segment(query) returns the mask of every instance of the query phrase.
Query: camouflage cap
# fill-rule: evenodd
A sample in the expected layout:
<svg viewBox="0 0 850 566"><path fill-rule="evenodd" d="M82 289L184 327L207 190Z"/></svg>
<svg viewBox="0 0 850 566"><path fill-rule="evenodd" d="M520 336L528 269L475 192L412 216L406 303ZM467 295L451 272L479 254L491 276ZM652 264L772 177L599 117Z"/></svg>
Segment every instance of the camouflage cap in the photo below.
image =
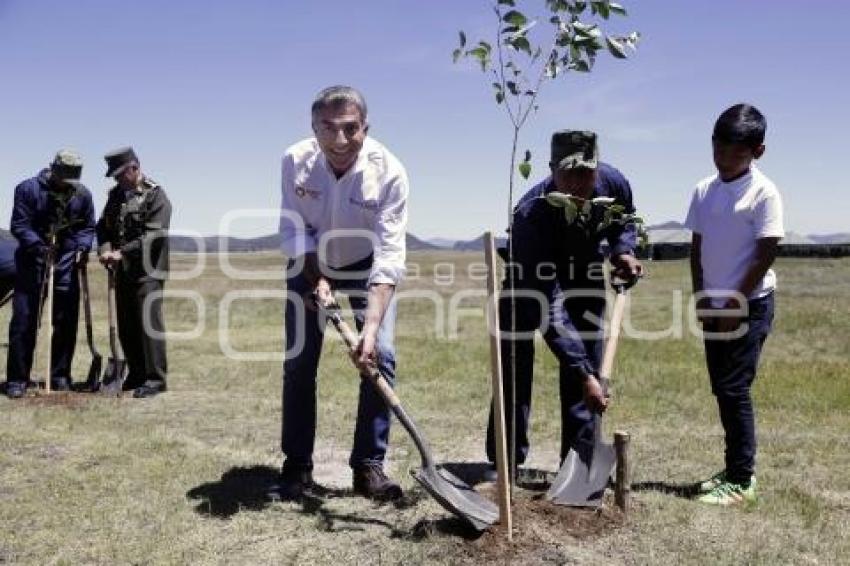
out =
<svg viewBox="0 0 850 566"><path fill-rule="evenodd" d="M79 185L83 165L81 156L75 151L68 149L60 149L56 154L50 166L51 173L59 179L67 183L74 185Z"/></svg>
<svg viewBox="0 0 850 566"><path fill-rule="evenodd" d="M589 131L563 130L553 133L551 143L551 165L561 170L567 170L580 167L593 169L597 169L599 156L596 133Z"/></svg>

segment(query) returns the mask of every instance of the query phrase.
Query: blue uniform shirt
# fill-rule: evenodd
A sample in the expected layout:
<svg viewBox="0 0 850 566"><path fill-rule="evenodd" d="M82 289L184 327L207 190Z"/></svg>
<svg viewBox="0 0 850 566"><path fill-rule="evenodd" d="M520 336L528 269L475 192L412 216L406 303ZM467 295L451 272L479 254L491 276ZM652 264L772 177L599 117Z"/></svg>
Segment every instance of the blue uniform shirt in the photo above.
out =
<svg viewBox="0 0 850 566"><path fill-rule="evenodd" d="M510 241L513 248L514 284L518 291L525 290L539 292L548 299L548 323L544 338L560 362L583 374L596 373L574 323L565 308L554 308L563 304L563 292L570 290L604 290L601 266L605 243L612 256L633 252L636 244L636 227L631 224L625 226L614 224L600 231L596 230L602 219L603 211L601 207L595 207L587 230L574 224L567 224L563 209L552 206L543 197L555 189L553 179L549 177L529 190L515 207ZM613 197L616 203L624 206L626 213L635 213L631 188L623 174L609 164L599 163L597 178L592 197ZM518 328L522 327L523 314L518 311L525 301L517 301L517 316ZM507 277L504 283L505 288L510 287Z"/></svg>
<svg viewBox="0 0 850 566"><path fill-rule="evenodd" d="M51 224L56 222L55 202L51 196L48 182L49 172L46 168L35 177L25 180L15 188L14 204L10 225L10 231L17 240L19 245L15 255L17 270L22 279L21 284L38 286L39 277L33 268L41 265L47 245ZM64 213L65 219L72 224L58 235L55 274L56 287L64 288L70 284L76 252L91 250L94 234L94 208L90 191L84 187L79 187L66 206ZM23 277L27 273L33 277Z"/></svg>

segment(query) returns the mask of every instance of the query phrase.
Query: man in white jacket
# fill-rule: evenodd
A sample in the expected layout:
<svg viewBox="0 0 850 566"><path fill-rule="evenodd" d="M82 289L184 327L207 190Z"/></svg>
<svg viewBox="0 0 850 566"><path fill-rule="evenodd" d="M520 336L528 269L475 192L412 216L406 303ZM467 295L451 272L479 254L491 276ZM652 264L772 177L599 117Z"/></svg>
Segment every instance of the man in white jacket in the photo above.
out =
<svg viewBox="0 0 850 566"><path fill-rule="evenodd" d="M405 168L383 145L368 137L367 107L363 96L353 88L335 85L320 92L311 106L313 137L295 144L285 151L282 166L282 199L280 225L283 253L289 258L286 275L288 296L285 308L286 351L283 373L283 404L282 449L285 457L278 494L285 499L297 499L311 486L316 422L316 373L322 345L324 324L310 301L311 293L327 300L336 289L348 294L361 335L356 362L361 369L376 364L392 385L396 374L393 340L395 317L394 291L404 274L408 184ZM379 395L368 382L361 381L353 450L349 462L353 470L354 491L372 499L395 499L402 495L399 485L386 476L383 467L390 425L390 412Z"/></svg>

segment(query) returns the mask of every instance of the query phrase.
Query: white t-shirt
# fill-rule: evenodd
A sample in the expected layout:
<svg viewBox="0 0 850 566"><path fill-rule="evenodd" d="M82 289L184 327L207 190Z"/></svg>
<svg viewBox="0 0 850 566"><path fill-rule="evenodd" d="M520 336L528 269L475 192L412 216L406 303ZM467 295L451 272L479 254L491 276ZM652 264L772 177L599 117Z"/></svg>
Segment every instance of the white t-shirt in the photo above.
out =
<svg viewBox="0 0 850 566"><path fill-rule="evenodd" d="M306 139L287 149L282 160L282 193L280 227L283 253L292 259L308 252L318 252L320 261L334 268L341 268L373 255L373 263L367 283L387 283L397 285L403 277L405 269L408 180L404 167L383 145L367 136L355 163L341 178L337 179L315 138Z"/></svg>
<svg viewBox="0 0 850 566"><path fill-rule="evenodd" d="M711 302L716 306L722 306L726 296L735 292L754 258L757 239L771 237L784 237L782 202L777 187L753 164L748 173L730 183L723 182L717 174L700 181L695 190L685 223L690 230L702 236L701 256L704 290L716 296ZM776 275L771 268L750 295L750 299L765 296L776 288Z"/></svg>

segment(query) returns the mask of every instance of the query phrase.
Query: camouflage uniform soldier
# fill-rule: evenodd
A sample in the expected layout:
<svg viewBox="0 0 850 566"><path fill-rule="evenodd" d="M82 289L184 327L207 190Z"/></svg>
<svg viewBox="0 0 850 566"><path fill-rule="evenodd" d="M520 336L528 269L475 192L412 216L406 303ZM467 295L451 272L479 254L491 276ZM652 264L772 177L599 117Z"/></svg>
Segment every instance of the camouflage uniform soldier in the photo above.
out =
<svg viewBox="0 0 850 566"><path fill-rule="evenodd" d="M125 390L134 390L134 398L150 397L166 391L167 368L161 295L168 268L168 232L171 215L171 204L161 186L142 173L138 159L133 149L128 146L105 155L108 170L105 176L114 178L117 184L110 192L102 215L97 224L98 253L101 263L108 268L115 270L119 338L129 366L129 374L124 385Z"/></svg>

